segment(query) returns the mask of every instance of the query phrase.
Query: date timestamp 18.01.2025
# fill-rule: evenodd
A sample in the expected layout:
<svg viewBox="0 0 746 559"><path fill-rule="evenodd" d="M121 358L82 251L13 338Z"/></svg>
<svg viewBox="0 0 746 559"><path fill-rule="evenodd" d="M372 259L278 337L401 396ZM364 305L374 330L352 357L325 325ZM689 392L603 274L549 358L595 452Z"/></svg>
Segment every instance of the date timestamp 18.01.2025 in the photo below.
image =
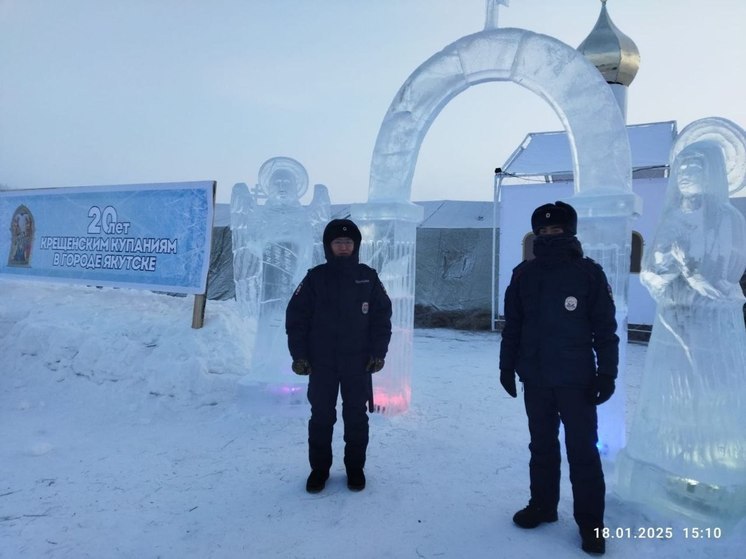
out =
<svg viewBox="0 0 746 559"><path fill-rule="evenodd" d="M606 539L672 539L676 534L674 528L670 527L621 527L613 528L605 527L603 528L595 528L596 535L604 537ZM722 529L718 527L685 527L680 530L682 536L686 539L718 539L722 537Z"/></svg>

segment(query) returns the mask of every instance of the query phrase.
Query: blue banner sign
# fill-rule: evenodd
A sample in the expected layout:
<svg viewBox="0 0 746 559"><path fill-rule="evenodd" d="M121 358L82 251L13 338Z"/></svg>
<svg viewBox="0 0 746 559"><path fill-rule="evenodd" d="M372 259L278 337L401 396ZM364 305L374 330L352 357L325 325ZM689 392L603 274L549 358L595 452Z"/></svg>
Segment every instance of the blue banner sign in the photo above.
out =
<svg viewBox="0 0 746 559"><path fill-rule="evenodd" d="M128 287L188 294L205 294L210 255L214 202L215 181L0 191L0 276L93 285Z"/></svg>

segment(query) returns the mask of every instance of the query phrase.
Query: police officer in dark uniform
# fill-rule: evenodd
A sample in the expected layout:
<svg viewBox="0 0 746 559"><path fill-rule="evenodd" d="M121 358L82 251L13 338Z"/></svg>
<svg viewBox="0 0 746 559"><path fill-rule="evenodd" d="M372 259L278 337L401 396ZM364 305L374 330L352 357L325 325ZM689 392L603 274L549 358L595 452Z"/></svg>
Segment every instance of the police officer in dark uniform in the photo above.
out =
<svg viewBox="0 0 746 559"><path fill-rule="evenodd" d="M598 448L596 406L608 400L614 391L617 372L619 339L616 333L615 307L606 276L600 265L585 257L576 236L577 214L569 204L557 202L541 206L534 211L531 220L534 235L534 259L525 261L515 268L505 295L505 320L500 353L500 382L512 398L517 396L515 373L524 385L524 399L530 434L530 500L528 506L514 515L514 523L523 528L534 528L544 522L556 522L560 483L560 466L559 425L563 423L574 501L574 517L580 532L583 551L600 555L606 551L602 534L605 500L605 483Z"/></svg>
<svg viewBox="0 0 746 559"><path fill-rule="evenodd" d="M372 389L371 374L382 370L391 335L391 302L375 270L358 262L361 234L357 226L349 219L334 219L326 227L322 238L327 262L310 270L291 298L286 311L286 328L293 371L300 375L309 375L308 398L311 405L311 416L308 426L309 458L311 470L305 489L312 494L323 490L332 464L332 437L336 416L337 398L341 388L345 446L344 457L348 487L357 492L365 487L364 467L369 436L367 405L372 409Z"/></svg>

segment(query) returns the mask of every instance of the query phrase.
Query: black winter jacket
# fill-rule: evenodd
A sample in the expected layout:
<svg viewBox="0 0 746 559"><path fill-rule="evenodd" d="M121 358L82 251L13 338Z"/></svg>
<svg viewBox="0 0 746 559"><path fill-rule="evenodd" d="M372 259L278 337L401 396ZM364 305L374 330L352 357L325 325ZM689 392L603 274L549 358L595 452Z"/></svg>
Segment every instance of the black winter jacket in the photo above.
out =
<svg viewBox="0 0 746 559"><path fill-rule="evenodd" d="M606 276L600 265L582 255L582 249L575 236L561 236L536 237L534 247L536 259L525 261L515 268L505 296L505 318L500 355L500 370L516 371L524 383L543 387L588 386L596 374L617 377L619 339L616 333L615 307Z"/></svg>
<svg viewBox="0 0 746 559"><path fill-rule="evenodd" d="M354 356L385 358L391 335L391 302L375 270L358 262L357 254L347 258L330 258L327 250L328 262L311 269L296 290L289 303L286 313L286 328L290 353L293 359L307 359L312 365L334 365L337 359Z"/></svg>

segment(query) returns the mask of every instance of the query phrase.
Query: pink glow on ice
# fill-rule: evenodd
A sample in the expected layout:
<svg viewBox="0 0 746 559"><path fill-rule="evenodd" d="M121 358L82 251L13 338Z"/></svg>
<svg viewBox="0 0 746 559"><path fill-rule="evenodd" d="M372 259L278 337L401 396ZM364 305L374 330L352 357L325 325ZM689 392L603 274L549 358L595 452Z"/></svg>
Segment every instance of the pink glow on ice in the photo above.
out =
<svg viewBox="0 0 746 559"><path fill-rule="evenodd" d="M378 390L374 390L374 396L375 412L386 415L402 413L408 409L410 400L411 390L407 387L404 394L399 393L393 394Z"/></svg>
<svg viewBox="0 0 746 559"><path fill-rule="evenodd" d="M278 385L270 388L270 391L275 394L284 395L293 395L302 391L305 389L305 385Z"/></svg>

